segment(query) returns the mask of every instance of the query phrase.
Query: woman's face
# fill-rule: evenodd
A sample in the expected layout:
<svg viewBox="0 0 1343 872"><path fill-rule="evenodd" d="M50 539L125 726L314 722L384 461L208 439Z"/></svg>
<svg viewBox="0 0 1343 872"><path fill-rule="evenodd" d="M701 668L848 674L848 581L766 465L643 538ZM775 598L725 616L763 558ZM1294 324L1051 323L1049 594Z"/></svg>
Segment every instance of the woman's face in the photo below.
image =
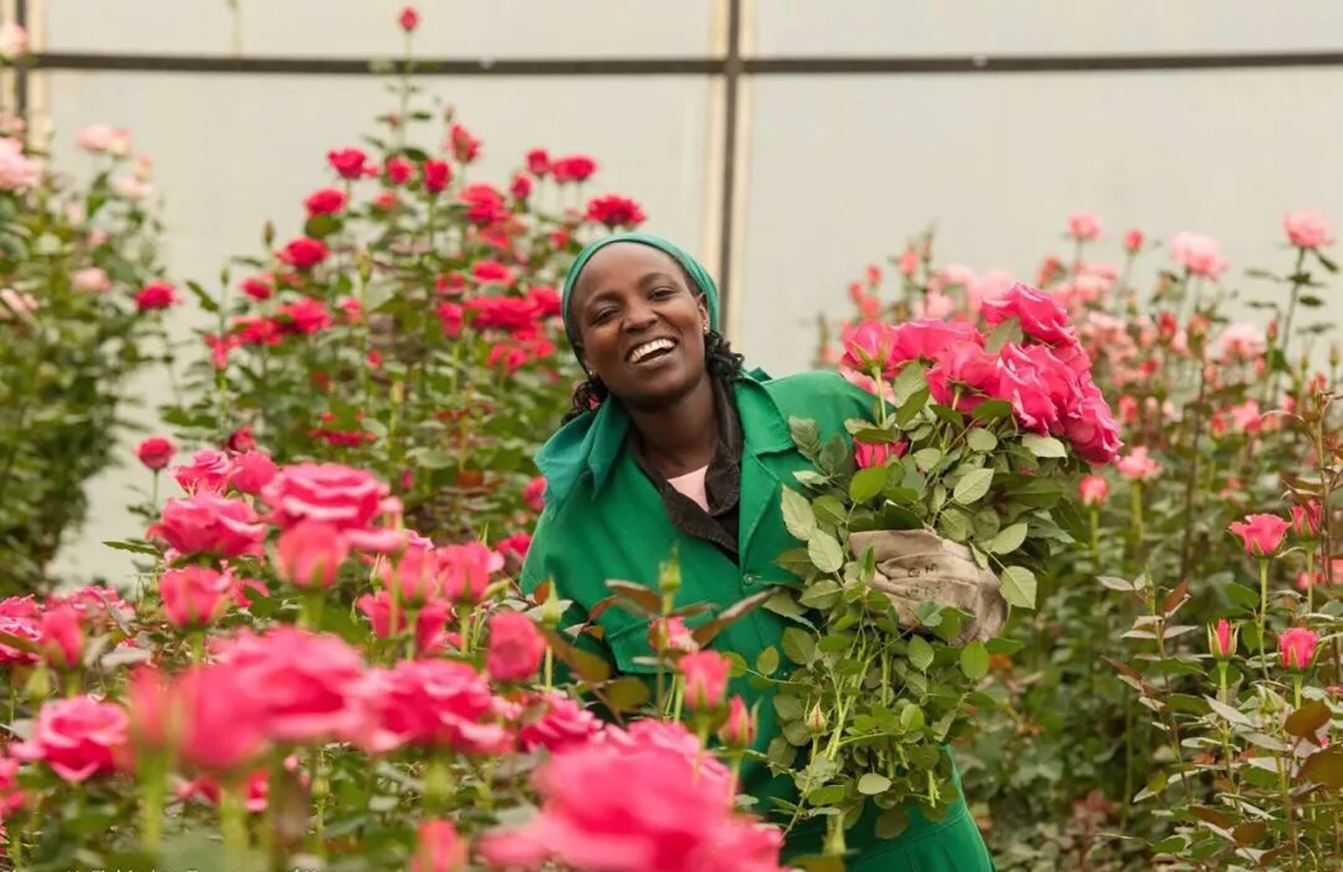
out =
<svg viewBox="0 0 1343 872"><path fill-rule="evenodd" d="M620 242L603 247L586 263L572 297L570 315L579 338L583 359L591 374L598 376L611 393L633 408L658 408L679 400L695 388L705 376L705 331L709 316L701 294L689 284L683 272L671 255L639 243Z"/></svg>

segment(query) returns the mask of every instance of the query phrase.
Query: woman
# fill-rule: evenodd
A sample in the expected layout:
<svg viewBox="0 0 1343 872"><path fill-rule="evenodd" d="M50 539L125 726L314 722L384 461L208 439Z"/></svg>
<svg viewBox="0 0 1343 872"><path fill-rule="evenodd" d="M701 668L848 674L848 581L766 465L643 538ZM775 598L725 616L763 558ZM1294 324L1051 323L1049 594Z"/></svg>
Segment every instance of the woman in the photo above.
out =
<svg viewBox="0 0 1343 872"><path fill-rule="evenodd" d="M795 449L788 423L790 416L815 419L824 439L845 434L844 420L870 416L872 397L831 371L773 379L745 371L718 331L717 288L701 265L672 243L644 234L626 234L599 240L579 254L563 291L563 318L576 355L590 378L575 394L575 412L539 453L538 462L547 479L546 503L521 576L526 591L552 578L561 596L573 602L563 626L587 623L589 610L608 595L607 578L657 585L660 564L677 553L682 581L676 604L707 603L716 610L773 586L799 583L774 563L778 554L800 544L787 533L781 514L780 487L810 465ZM907 830L893 840L876 839L871 818L863 820L848 836L848 869L977 872L994 868L962 799L941 820L933 821L911 808ZM651 673L648 621L619 608L608 608L594 622L601 634L580 636L580 644L610 660L621 674ZM721 633L711 647L738 653L750 664L768 646L779 648L787 618L759 608ZM757 799L757 809L767 816L775 806L771 798L797 801L791 778L773 776L759 763L744 767L742 789ZM823 820L797 826L788 838L787 855L819 852ZM780 731L767 698L759 707L760 723L755 747L762 752ZM751 705L764 694L738 680L731 689ZM693 626L713 616L707 612L688 622Z"/></svg>

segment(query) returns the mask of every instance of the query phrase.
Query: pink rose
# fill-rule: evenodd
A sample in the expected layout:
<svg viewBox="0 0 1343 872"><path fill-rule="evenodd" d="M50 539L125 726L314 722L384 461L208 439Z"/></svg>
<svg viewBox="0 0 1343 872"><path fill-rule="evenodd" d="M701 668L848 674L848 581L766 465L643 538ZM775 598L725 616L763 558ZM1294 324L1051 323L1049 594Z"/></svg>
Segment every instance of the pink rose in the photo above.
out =
<svg viewBox="0 0 1343 872"><path fill-rule="evenodd" d="M229 482L235 489L243 493L254 495L260 494L262 490L278 474L278 468L268 454L258 450L251 450L236 456L232 460Z"/></svg>
<svg viewBox="0 0 1343 872"><path fill-rule="evenodd" d="M1101 235L1102 229L1099 219L1093 212L1085 211L1078 211L1068 217L1069 228L1068 235L1076 241L1093 241Z"/></svg>
<svg viewBox="0 0 1343 872"><path fill-rule="evenodd" d="M309 270L326 260L330 253L327 247L321 240L305 237L301 237L291 241L278 254L279 260L299 270Z"/></svg>
<svg viewBox="0 0 1343 872"><path fill-rule="evenodd" d="M276 569L283 578L299 587L329 587L335 583L341 566L349 555L350 547L338 528L320 521L305 521L285 531L278 540L276 554Z"/></svg>
<svg viewBox="0 0 1343 872"><path fill-rule="evenodd" d="M451 167L446 161L431 159L423 161L421 168L424 191L431 193L440 193L446 189L452 177Z"/></svg>
<svg viewBox="0 0 1343 872"><path fill-rule="evenodd" d="M488 586L490 575L503 567L503 558L481 543L473 542L467 544L446 546L437 550L437 555L443 596L452 602L479 602Z"/></svg>
<svg viewBox="0 0 1343 872"><path fill-rule="evenodd" d="M998 382L996 357L985 352L979 342L958 340L947 343L935 354L935 365L927 372L927 381L932 399L939 405L950 407L962 412L971 412L984 398L995 390ZM959 386L961 395L957 402L956 394Z"/></svg>
<svg viewBox="0 0 1343 872"><path fill-rule="evenodd" d="M1014 317L1019 320L1023 332L1026 336L1048 344L1062 343L1071 345L1076 343L1076 335L1069 323L1066 311L1049 295L1021 283L1015 283L1001 298L984 301L982 305L983 316L989 325L995 325Z"/></svg>
<svg viewBox="0 0 1343 872"><path fill-rule="evenodd" d="M534 188L534 183L531 177L520 173L516 174L510 187L510 192L516 201L522 202L527 200L530 196Z"/></svg>
<svg viewBox="0 0 1343 872"><path fill-rule="evenodd" d="M355 148L340 149L328 152L328 162L338 173L343 178L349 180L356 180L369 173L370 168L374 174L377 169L366 167L367 156L362 150Z"/></svg>
<svg viewBox="0 0 1343 872"><path fill-rule="evenodd" d="M859 468L867 468L886 465L890 459L902 457L908 446L907 442L902 441L898 443L882 443L872 444L858 441L854 443L856 462Z"/></svg>
<svg viewBox="0 0 1343 872"><path fill-rule="evenodd" d="M203 492L184 500L168 500L162 512L160 521L148 528L146 538L161 538L181 554L213 553L226 558L238 557L247 554L260 554L267 529L248 505L240 500L224 498L212 493Z"/></svg>
<svg viewBox="0 0 1343 872"><path fill-rule="evenodd" d="M589 178L596 170L596 163L592 158L579 155L555 159L550 166L554 179L561 184L573 181L582 182Z"/></svg>
<svg viewBox="0 0 1343 872"><path fill-rule="evenodd" d="M935 319L919 319L905 322L891 329L891 337L894 344L893 365L897 365L913 359L935 360L941 350L949 344L958 342L982 345L985 339L971 323L960 321L943 321Z"/></svg>
<svg viewBox="0 0 1343 872"><path fill-rule="evenodd" d="M451 151L459 162L470 163L478 157L481 143L463 124L452 124L449 134L449 139L444 148Z"/></svg>
<svg viewBox="0 0 1343 872"><path fill-rule="evenodd" d="M80 130L76 136L76 144L87 151L94 153L106 152L121 157L128 155L131 149L131 134L127 129L113 128L104 124L91 124Z"/></svg>
<svg viewBox="0 0 1343 872"><path fill-rule="evenodd" d="M525 681L537 673L547 647L546 640L538 630L534 621L522 613L514 611L499 611L490 616L488 623L488 643L486 669L493 680L501 682L520 682Z"/></svg>
<svg viewBox="0 0 1343 872"><path fill-rule="evenodd" d="M1279 634L1278 641L1282 665L1286 668L1303 671L1309 668L1315 652L1319 637L1316 633L1303 627L1292 627Z"/></svg>
<svg viewBox="0 0 1343 872"><path fill-rule="evenodd" d="M160 724L158 729L176 728L164 733L175 740L179 756L194 768L210 773L231 773L255 764L267 745L263 698L268 689L254 684L255 674L233 664L215 663L193 669L177 677L170 687L162 709L166 724Z"/></svg>
<svg viewBox="0 0 1343 872"><path fill-rule="evenodd" d="M1254 556L1267 557L1277 551L1289 526L1288 522L1279 516L1271 514L1251 514L1241 521L1231 523L1228 529L1241 538L1247 554Z"/></svg>
<svg viewBox="0 0 1343 872"><path fill-rule="evenodd" d="M997 370L997 382L990 394L995 397L1006 400L1011 404L1015 418L1022 427L1040 434L1048 433L1059 421L1059 411L1051 395L1051 389L1042 378L1034 361L1023 354L1015 356L1004 355L999 358Z"/></svg>
<svg viewBox="0 0 1343 872"><path fill-rule="evenodd" d="M40 610L32 595L21 597L9 597L0 602L0 632L32 642L34 646L40 648L42 633L40 625ZM0 664L35 664L38 658L32 653L0 644Z"/></svg>
<svg viewBox="0 0 1343 872"><path fill-rule="evenodd" d="M166 283L156 283L145 286L135 295L134 300L140 312L165 309L181 301L173 285Z"/></svg>
<svg viewBox="0 0 1343 872"><path fill-rule="evenodd" d="M143 465L152 470L160 470L168 464L176 453L176 448L170 439L162 437L151 437L140 443L136 450L136 455Z"/></svg>
<svg viewBox="0 0 1343 872"><path fill-rule="evenodd" d="M1116 465L1120 473L1130 480L1138 481L1147 480L1153 477L1160 471L1161 467L1157 462L1149 457L1147 448L1143 446L1137 446L1130 453L1118 461Z"/></svg>
<svg viewBox="0 0 1343 872"><path fill-rule="evenodd" d="M518 739L523 748L528 752L544 747L553 754L569 748L585 744L602 731L602 721L571 698L557 692L550 692L537 699L545 710L538 717L526 720L518 731Z"/></svg>
<svg viewBox="0 0 1343 872"><path fill-rule="evenodd" d="M1125 234L1123 244L1126 252L1130 254L1135 254L1141 250L1144 242L1144 235L1140 230L1132 229Z"/></svg>
<svg viewBox="0 0 1343 872"><path fill-rule="evenodd" d="M1230 625L1227 619L1223 618L1214 625L1207 626L1209 652L1217 659L1225 659L1235 655L1238 645L1238 631Z"/></svg>
<svg viewBox="0 0 1343 872"><path fill-rule="evenodd" d="M1229 261L1222 255L1220 243L1206 235L1188 232L1176 233L1171 242L1171 252L1173 260L1192 274L1215 280L1229 267Z"/></svg>
<svg viewBox="0 0 1343 872"><path fill-rule="evenodd" d="M188 566L180 569L169 569L160 576L158 586L165 614L170 622L179 629L201 628L212 624L228 607L232 598L234 583L231 577L210 568L198 566Z"/></svg>
<svg viewBox="0 0 1343 872"><path fill-rule="evenodd" d="M226 491L233 468L233 464L224 452L213 449L202 449L193 454L191 462L174 468L172 474L177 483L189 494L205 492L220 493Z"/></svg>
<svg viewBox="0 0 1343 872"><path fill-rule="evenodd" d="M128 743L128 716L119 705L97 701L87 695L47 702L40 708L31 741L12 746L13 755L21 760L45 762L63 781L81 783L94 775L115 772L115 758Z"/></svg>
<svg viewBox="0 0 1343 872"><path fill-rule="evenodd" d="M692 710L715 708L722 704L731 670L731 662L720 653L708 650L682 656L677 662L677 667L684 680L686 705Z"/></svg>
<svg viewBox="0 0 1343 872"><path fill-rule="evenodd" d="M447 644L459 648L460 640L455 633L449 634L444 633L445 624L451 615L450 605L442 600L431 600L416 610L416 654L424 655L432 653ZM389 592L384 590L373 594L365 594L356 601L356 606L368 618L375 638L384 639L400 634L405 629L407 617L412 608L403 602L397 612L395 621L392 620L391 599Z"/></svg>
<svg viewBox="0 0 1343 872"><path fill-rule="evenodd" d="M99 292L109 290L112 285L105 271L95 266L75 271L71 276L72 286L77 290L89 292Z"/></svg>
<svg viewBox="0 0 1343 872"><path fill-rule="evenodd" d="M452 822L447 820L428 820L419 825L415 853L411 863L411 872L464 872L468 868L467 855L467 843L457 832Z"/></svg>
<svg viewBox="0 0 1343 872"><path fill-rule="evenodd" d="M1079 457L1093 464L1106 464L1114 461L1123 445L1119 437L1120 428L1101 392L1088 378L1081 382L1080 397L1076 404L1065 412L1063 423L1064 432Z"/></svg>
<svg viewBox="0 0 1343 872"><path fill-rule="evenodd" d="M1079 483L1079 495L1084 505L1099 505L1107 498L1109 491L1108 481L1101 476L1092 474L1084 477Z"/></svg>
<svg viewBox="0 0 1343 872"><path fill-rule="evenodd" d="M741 750L750 747L755 741L757 727L753 715L740 696L733 696L729 701L726 719L718 731L719 740L729 748Z"/></svg>
<svg viewBox="0 0 1343 872"><path fill-rule="evenodd" d="M389 499L390 488L367 471L339 464L306 462L285 467L262 490L261 496L272 509L274 522L283 527L292 526L303 520L323 521L347 530L361 530L366 528L379 516L396 508L398 503Z"/></svg>
<svg viewBox="0 0 1343 872"><path fill-rule="evenodd" d="M340 638L282 626L258 636L247 632L222 646L218 653L220 662L237 667L257 702L265 734L279 741L302 742L354 736L363 725L368 684L360 655Z"/></svg>
<svg viewBox="0 0 1343 872"><path fill-rule="evenodd" d="M1228 325L1221 333L1216 341L1217 353L1224 362L1242 361L1256 358L1265 353L1267 346L1265 337L1261 328L1251 323L1240 322Z"/></svg>
<svg viewBox="0 0 1343 872"><path fill-rule="evenodd" d="M371 752L378 753L408 744L425 747L439 747L472 754L501 754L512 745L512 735L497 723L497 704L486 679L465 663L439 659L398 662L391 670L379 670L370 674L369 717L367 728L358 742Z"/></svg>
<svg viewBox="0 0 1343 872"><path fill-rule="evenodd" d="M899 362L896 358L895 335L890 325L877 321L864 321L845 338L844 344L845 352L840 364L863 374L871 375L874 369L880 370L882 377L888 378L895 374Z"/></svg>
<svg viewBox="0 0 1343 872"><path fill-rule="evenodd" d="M548 152L544 149L531 149L526 156L526 160L528 171L533 175L539 178L544 178L550 171L550 163Z"/></svg>
<svg viewBox="0 0 1343 872"><path fill-rule="evenodd" d="M1310 500L1303 505L1296 505L1292 507L1292 528L1299 537L1310 538L1318 535L1321 528L1321 506L1317 500Z"/></svg>
<svg viewBox="0 0 1343 872"><path fill-rule="evenodd" d="M0 24L0 60L12 62L28 54L29 48L29 38L26 29L14 21L6 21Z"/></svg>
<svg viewBox="0 0 1343 872"><path fill-rule="evenodd" d="M686 654L698 651L699 647L683 618L676 616L655 618L650 622L648 636L649 646L659 653L676 652Z"/></svg>
<svg viewBox="0 0 1343 872"><path fill-rule="evenodd" d="M20 191L36 187L40 181L41 173L37 163L25 154L23 143L17 139L0 137L0 190L11 190Z"/></svg>
<svg viewBox="0 0 1343 872"><path fill-rule="evenodd" d="M406 6L399 15L398 20L399 26L407 33L413 32L417 28L420 21L420 17L416 9L410 6Z"/></svg>
<svg viewBox="0 0 1343 872"><path fill-rule="evenodd" d="M344 192L335 188L322 188L310 195L305 201L305 207L310 217L320 215L330 215L338 213L346 206L346 196Z"/></svg>
<svg viewBox="0 0 1343 872"><path fill-rule="evenodd" d="M59 605L43 613L40 620L41 646L44 659L48 666L60 670L73 670L81 664L83 643L83 632L80 612L68 605Z"/></svg>
<svg viewBox="0 0 1343 872"><path fill-rule="evenodd" d="M1325 217L1315 210L1305 209L1286 213L1282 222L1291 244L1303 249L1316 249L1333 244L1332 225Z"/></svg>

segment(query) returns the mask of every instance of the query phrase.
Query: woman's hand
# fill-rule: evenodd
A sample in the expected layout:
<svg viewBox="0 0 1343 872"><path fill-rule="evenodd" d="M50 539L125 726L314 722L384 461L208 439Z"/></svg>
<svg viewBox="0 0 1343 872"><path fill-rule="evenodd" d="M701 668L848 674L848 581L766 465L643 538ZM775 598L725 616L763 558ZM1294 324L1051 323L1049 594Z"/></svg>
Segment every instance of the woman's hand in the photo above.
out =
<svg viewBox="0 0 1343 872"><path fill-rule="evenodd" d="M860 556L870 547L876 559L876 574L871 586L885 593L896 607L902 626L916 626L915 611L923 601L954 607L973 615L958 641L963 644L973 640L986 641L998 635L1007 618L1007 605L1000 592L1000 580L993 571L979 567L967 546L940 537L928 530L854 532L848 539L852 552Z"/></svg>

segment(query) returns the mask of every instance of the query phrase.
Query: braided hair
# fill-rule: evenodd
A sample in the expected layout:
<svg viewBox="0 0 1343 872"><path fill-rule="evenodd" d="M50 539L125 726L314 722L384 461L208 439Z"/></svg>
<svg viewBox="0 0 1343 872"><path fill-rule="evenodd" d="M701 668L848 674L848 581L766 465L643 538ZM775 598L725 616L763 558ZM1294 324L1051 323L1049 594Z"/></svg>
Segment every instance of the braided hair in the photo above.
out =
<svg viewBox="0 0 1343 872"><path fill-rule="evenodd" d="M705 366L709 375L721 383L727 383L741 375L744 364L744 356L731 350L730 345L723 335L714 329L705 333ZM573 392L571 409L565 416L562 422L566 423L597 407L609 397L609 391L596 374L591 374L586 380L578 385Z"/></svg>

